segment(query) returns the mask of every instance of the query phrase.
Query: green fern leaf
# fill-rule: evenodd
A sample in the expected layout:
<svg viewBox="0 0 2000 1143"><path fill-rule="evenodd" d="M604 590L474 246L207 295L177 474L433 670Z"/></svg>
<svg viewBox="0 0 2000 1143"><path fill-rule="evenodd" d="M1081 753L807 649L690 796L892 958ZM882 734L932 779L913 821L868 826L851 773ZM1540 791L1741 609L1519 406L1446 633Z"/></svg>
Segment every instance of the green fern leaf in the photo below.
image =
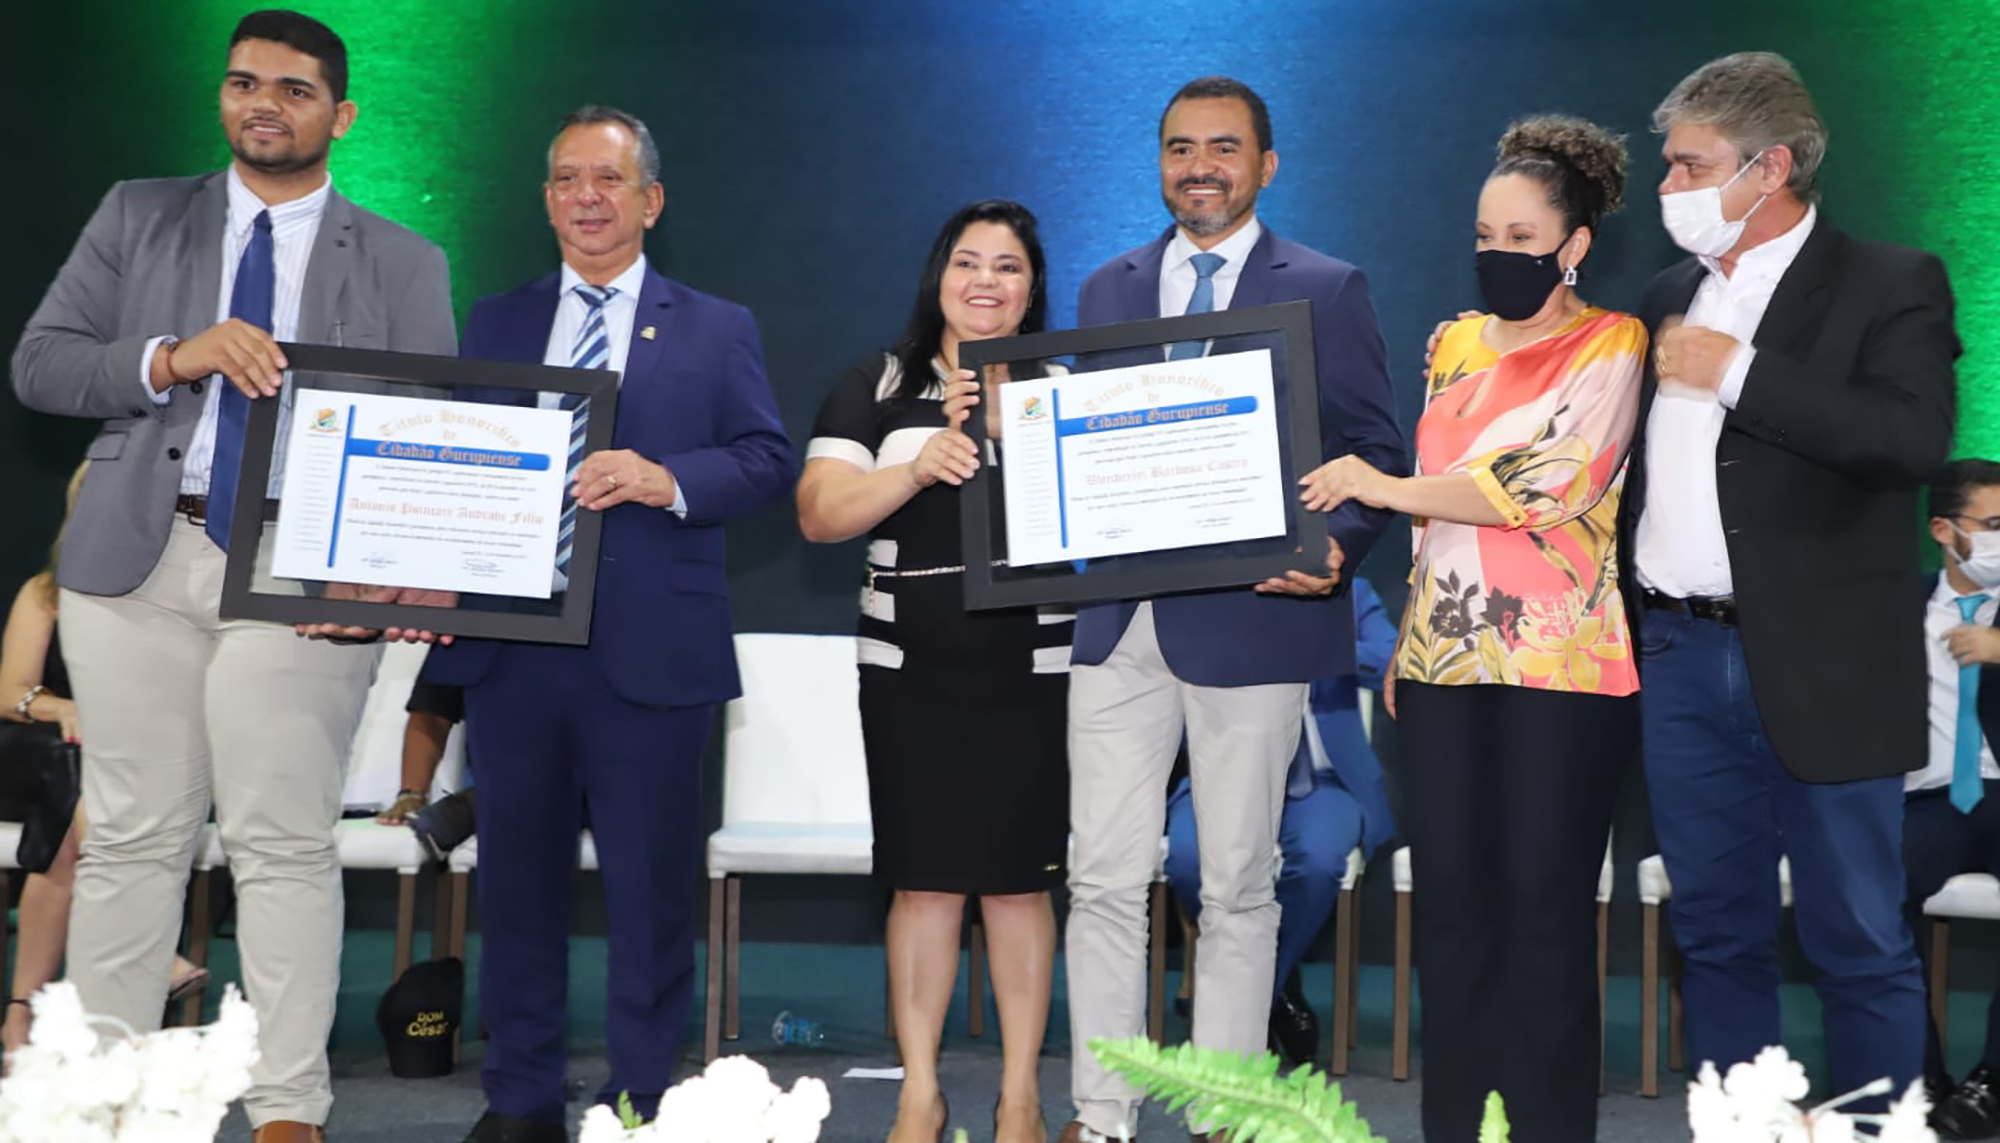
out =
<svg viewBox="0 0 2000 1143"><path fill-rule="evenodd" d="M616 1109L622 1125L628 1131L636 1129L644 1125L644 1121L637 1113L631 1101L629 1092L621 1092Z"/></svg>
<svg viewBox="0 0 2000 1143"><path fill-rule="evenodd" d="M1267 1052L1251 1058L1185 1043L1168 1050L1143 1037L1121 1040L1095 1039L1088 1045L1102 1064L1166 1104L1169 1112L1186 1108L1190 1119L1210 1132L1227 1131L1233 1143L1384 1143L1335 1085L1306 1065L1280 1078L1278 1057Z"/></svg>
<svg viewBox="0 0 2000 1143"><path fill-rule="evenodd" d="M1479 1143L1510 1143L1510 1125L1506 1115L1502 1096L1496 1091L1491 1091L1486 1098L1483 1117L1479 1133Z"/></svg>

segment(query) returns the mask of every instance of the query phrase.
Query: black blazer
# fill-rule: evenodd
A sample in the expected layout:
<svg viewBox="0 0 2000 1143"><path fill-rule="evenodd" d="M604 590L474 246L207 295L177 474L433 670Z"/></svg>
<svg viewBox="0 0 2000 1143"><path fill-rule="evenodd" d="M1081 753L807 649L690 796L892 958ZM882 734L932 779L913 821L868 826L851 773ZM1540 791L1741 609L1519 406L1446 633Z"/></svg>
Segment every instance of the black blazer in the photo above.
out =
<svg viewBox="0 0 2000 1143"><path fill-rule="evenodd" d="M1789 771L1806 782L1837 782L1893 775L1920 766L1926 755L1926 665L1921 626L1886 601L1907 599L1923 585L1917 524L1922 490L1948 458L1955 405L1954 362L1960 352L1947 273L1939 260L1926 252L1847 237L1821 217L1779 285L1752 341L1758 351L1736 408L1728 412L1716 450L1717 490L1753 694L1773 749ZM1646 426L1658 382L1649 359L1619 523L1628 601L1640 598L1632 571L1637 521L1647 497ZM1692 257L1656 276L1638 312L1650 330L1688 309L1707 271Z"/></svg>

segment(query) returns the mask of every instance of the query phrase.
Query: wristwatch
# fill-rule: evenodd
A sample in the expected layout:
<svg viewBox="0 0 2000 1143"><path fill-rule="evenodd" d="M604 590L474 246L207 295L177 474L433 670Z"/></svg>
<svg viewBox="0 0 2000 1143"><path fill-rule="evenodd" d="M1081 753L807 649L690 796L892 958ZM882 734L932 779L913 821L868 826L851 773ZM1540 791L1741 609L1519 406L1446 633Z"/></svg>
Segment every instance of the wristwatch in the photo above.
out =
<svg viewBox="0 0 2000 1143"><path fill-rule="evenodd" d="M13 709L15 714L24 720L31 720L29 709L33 701L47 689L44 685L37 684L29 688L16 703Z"/></svg>

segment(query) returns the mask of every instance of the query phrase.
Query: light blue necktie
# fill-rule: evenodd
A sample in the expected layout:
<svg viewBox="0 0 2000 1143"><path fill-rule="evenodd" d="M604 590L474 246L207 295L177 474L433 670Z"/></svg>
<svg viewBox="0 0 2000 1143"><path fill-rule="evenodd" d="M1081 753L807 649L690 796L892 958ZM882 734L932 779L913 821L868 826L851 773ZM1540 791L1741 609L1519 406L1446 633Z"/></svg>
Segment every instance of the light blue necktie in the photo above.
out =
<svg viewBox="0 0 2000 1143"><path fill-rule="evenodd" d="M1185 311L1187 315L1211 313L1214 309L1214 287L1213 276L1226 261L1222 256L1207 251L1192 256L1189 261L1197 273L1197 281ZM1171 361L1203 356L1204 341L1184 341L1171 344L1166 358Z"/></svg>
<svg viewBox="0 0 2000 1143"><path fill-rule="evenodd" d="M250 401L239 389L225 380L220 383L204 532L225 552L229 548ZM241 256L232 288L230 316L272 333L275 286L274 241L270 211L262 210L255 217L251 234Z"/></svg>
<svg viewBox="0 0 2000 1143"><path fill-rule="evenodd" d="M1983 786L1980 763L1984 738L1977 707L1981 665L1975 663L1961 666L1959 673L1957 714L1953 764L1949 797L1952 805L1963 813L1970 813L1983 797ZM1959 597L1955 600L1964 623L1973 624L1979 608L1991 598L1987 593Z"/></svg>
<svg viewBox="0 0 2000 1143"><path fill-rule="evenodd" d="M564 481L565 497L559 532L555 567L561 588L566 588L568 568L572 557L577 506L568 490L584 457L585 437L589 416L589 399L582 394L567 393L561 399L558 407L574 412ZM573 289L587 305L586 317L573 344L571 364L573 368L598 369L606 367L609 357L609 339L604 310L616 288L580 284Z"/></svg>

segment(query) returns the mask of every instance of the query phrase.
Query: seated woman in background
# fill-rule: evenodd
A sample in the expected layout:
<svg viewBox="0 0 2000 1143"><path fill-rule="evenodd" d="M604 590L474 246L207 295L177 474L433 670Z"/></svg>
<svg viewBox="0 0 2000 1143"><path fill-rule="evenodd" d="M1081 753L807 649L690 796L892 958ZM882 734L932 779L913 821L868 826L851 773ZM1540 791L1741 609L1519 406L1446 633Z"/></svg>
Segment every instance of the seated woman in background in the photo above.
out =
<svg viewBox="0 0 2000 1143"><path fill-rule="evenodd" d="M894 890L887 931L892 1016L906 1071L890 1143L926 1143L943 1138L949 1113L937 1080L938 1044L955 983L966 897L981 898L1005 1054L993 1135L998 1143L1047 1143L1035 1070L1047 1023L1056 932L1049 890L1063 880L1068 814L1066 708L1069 623L1030 609L968 613L963 604L959 486L979 465L972 440L961 429L977 385L957 368L960 342L1038 331L1045 311L1045 264L1033 214L1016 203L990 199L953 214L934 242L905 334L893 352L872 355L849 370L828 396L815 425L796 499L806 538L831 543L870 534L859 630L860 696L874 836L874 874Z"/></svg>
<svg viewBox="0 0 2000 1143"><path fill-rule="evenodd" d="M61 655L57 626L57 592L54 570L61 545L60 532L46 569L26 582L15 597L0 643L0 731L0 764L11 780L30 770L45 772L57 743L80 743L82 730ZM74 782L49 782L22 811L50 836L62 837L45 868L30 868L19 898L16 964L0 1042L8 1056L28 1041L32 996L58 975L64 957L71 897L84 822ZM169 1000L181 999L204 983L209 973L176 956ZM68 487L68 506L73 510L87 462L73 476Z"/></svg>
<svg viewBox="0 0 2000 1143"><path fill-rule="evenodd" d="M1476 1138L1485 1093L1499 1090L1520 1139L1594 1139L1599 1050L1594 896L1619 785L1639 746L1635 649L1618 580L1616 517L1636 421L1647 334L1639 319L1586 304L1573 288L1601 221L1621 204L1626 161L1622 141L1594 123L1547 115L1511 125L1477 203L1475 271L1490 314L1453 323L1437 342L1416 437L1418 475L1388 478L1354 456L1336 458L1306 478L1305 503L1322 511L1350 498L1414 516L1416 547L1411 590L1385 695L1398 712L1406 827L1413 865L1425 1082L1421 1105L1426 1139Z"/></svg>

